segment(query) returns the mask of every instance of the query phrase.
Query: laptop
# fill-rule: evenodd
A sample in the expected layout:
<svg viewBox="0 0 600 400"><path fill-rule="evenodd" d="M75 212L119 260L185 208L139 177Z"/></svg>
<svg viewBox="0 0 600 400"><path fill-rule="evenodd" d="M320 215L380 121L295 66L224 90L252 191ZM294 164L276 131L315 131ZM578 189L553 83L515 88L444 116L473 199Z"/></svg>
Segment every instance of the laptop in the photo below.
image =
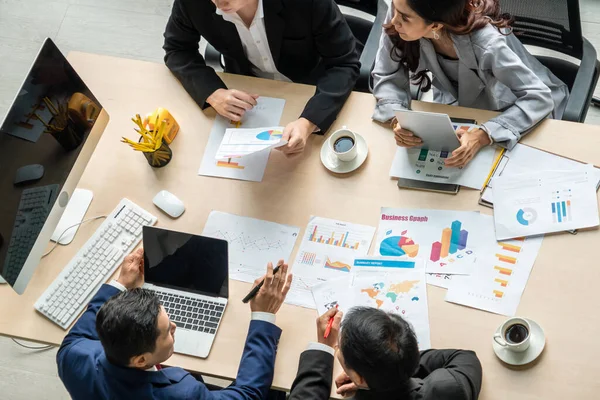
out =
<svg viewBox="0 0 600 400"><path fill-rule="evenodd" d="M145 288L156 293L170 318L177 326L174 352L204 358L208 357L228 301L228 241L148 226L143 226Z"/></svg>

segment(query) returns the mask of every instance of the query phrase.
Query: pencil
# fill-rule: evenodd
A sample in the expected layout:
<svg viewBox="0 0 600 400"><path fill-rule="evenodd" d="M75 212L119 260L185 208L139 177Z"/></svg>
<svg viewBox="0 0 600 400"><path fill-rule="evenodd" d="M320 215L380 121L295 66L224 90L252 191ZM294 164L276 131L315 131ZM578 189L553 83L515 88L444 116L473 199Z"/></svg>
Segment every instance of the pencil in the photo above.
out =
<svg viewBox="0 0 600 400"><path fill-rule="evenodd" d="M481 189L481 193L487 187L496 169L506 150L506 149L502 148L500 152L496 158L484 183Z"/></svg>

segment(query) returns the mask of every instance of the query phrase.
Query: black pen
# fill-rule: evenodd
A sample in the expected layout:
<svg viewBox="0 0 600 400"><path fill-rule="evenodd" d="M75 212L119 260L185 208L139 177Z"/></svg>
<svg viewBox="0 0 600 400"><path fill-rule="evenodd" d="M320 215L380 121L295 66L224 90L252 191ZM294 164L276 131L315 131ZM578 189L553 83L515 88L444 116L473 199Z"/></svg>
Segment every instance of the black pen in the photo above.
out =
<svg viewBox="0 0 600 400"><path fill-rule="evenodd" d="M242 301L243 303L247 303L256 296L263 285L264 283L264 279L255 287L244 297ZM273 274L276 274L279 270L281 266L282 265L278 265L273 269Z"/></svg>

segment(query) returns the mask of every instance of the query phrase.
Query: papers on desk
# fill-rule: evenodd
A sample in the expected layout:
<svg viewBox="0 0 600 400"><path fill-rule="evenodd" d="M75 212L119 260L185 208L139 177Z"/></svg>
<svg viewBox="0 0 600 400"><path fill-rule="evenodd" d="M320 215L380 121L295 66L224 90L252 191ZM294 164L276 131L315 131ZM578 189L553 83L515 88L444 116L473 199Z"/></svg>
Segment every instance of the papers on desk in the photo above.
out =
<svg viewBox="0 0 600 400"><path fill-rule="evenodd" d="M427 273L468 275L473 270L481 228L479 212L467 212L446 210L406 209L382 208L380 222L377 236L376 253L382 256L404 256L409 258L422 257L427 263L426 269Z"/></svg>
<svg viewBox="0 0 600 400"><path fill-rule="evenodd" d="M493 172L491 179L483 189L481 195L480 204L485 206L492 207L494 202L493 191L493 187L495 179L500 176L512 176L540 170L575 170L581 168L584 164L580 162L569 159L559 156L521 144L517 144L510 152L506 152ZM600 170L596 168L597 178L597 186L600 185Z"/></svg>
<svg viewBox="0 0 600 400"><path fill-rule="evenodd" d="M227 240L228 244L229 264L229 275L231 279L252 283L255 279L260 277L266 273L266 264L271 261L275 266L279 259L289 260L299 233L300 228L216 211L211 211L202 234L209 237Z"/></svg>
<svg viewBox="0 0 600 400"><path fill-rule="evenodd" d="M522 295L542 243L543 237L522 238L516 240L497 242L495 237L493 220L492 216L480 215L482 226L481 232L482 240L481 245L478 250L477 266L472 275L453 280L446 295L446 301L484 310L494 313L510 316L515 316Z"/></svg>
<svg viewBox="0 0 600 400"><path fill-rule="evenodd" d="M215 159L228 129L238 128L249 129L277 126L279 124L285 103L284 99L264 97L258 97L256 107L246 112L240 124L234 123L220 116L216 116L204 153L198 174L203 175L261 182L264 174L270 153L268 150L247 154L242 158Z"/></svg>
<svg viewBox="0 0 600 400"><path fill-rule="evenodd" d="M398 147L389 173L391 177L416 180L439 183L455 184L480 190L483 186L493 163L496 152L494 147L489 146L481 149L475 158L468 163L466 167L460 168L446 167L444 162L451 154L445 151L435 151L424 149L413 148L409 149Z"/></svg>
<svg viewBox="0 0 600 400"><path fill-rule="evenodd" d="M591 166L583 166L576 170L558 171L545 171L509 176L501 176L495 179L493 189L495 203L494 216L497 240L502 240L516 237L536 235L547 233L593 227L600 224L598 213L598 203L596 193L597 179L595 169Z"/></svg>
<svg viewBox="0 0 600 400"><path fill-rule="evenodd" d="M312 216L308 224L294 263L293 269L294 277L291 289L286 298L286 303L309 308L316 308L311 292L313 286L324 281L341 277L352 271L354 258L358 256L366 256L373 239L376 228L347 222Z"/></svg>
<svg viewBox="0 0 600 400"><path fill-rule="evenodd" d="M420 351L431 348L425 270L421 267L412 268L401 267L397 268L388 268L384 271L357 272L352 276L329 280L314 286L312 292L320 315L336 305L345 313L355 306L372 307L399 315L405 319L412 325L418 339ZM414 265L422 265L422 262Z"/></svg>
<svg viewBox="0 0 600 400"><path fill-rule="evenodd" d="M287 141L282 139L283 131L284 127L270 127L251 129L226 129L223 139L215 156L215 159L225 162L260 152L265 151L285 145Z"/></svg>

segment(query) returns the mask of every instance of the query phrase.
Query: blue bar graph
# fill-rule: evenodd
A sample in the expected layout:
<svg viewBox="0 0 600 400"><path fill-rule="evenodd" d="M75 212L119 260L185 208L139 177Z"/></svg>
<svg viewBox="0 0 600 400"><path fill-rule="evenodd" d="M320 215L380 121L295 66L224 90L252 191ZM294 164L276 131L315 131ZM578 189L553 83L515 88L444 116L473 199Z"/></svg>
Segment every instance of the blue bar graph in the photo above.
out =
<svg viewBox="0 0 600 400"><path fill-rule="evenodd" d="M452 254L456 253L458 249L460 243L461 229L461 222L457 220L453 222L452 221L451 228L452 231L449 252Z"/></svg>
<svg viewBox="0 0 600 400"><path fill-rule="evenodd" d="M566 204L563 200L562 202L562 213L563 217L566 217L567 214L566 209Z"/></svg>
<svg viewBox="0 0 600 400"><path fill-rule="evenodd" d="M561 204L559 201L557 204L556 202L557 209L558 223L562 222L562 215L561 208Z"/></svg>

